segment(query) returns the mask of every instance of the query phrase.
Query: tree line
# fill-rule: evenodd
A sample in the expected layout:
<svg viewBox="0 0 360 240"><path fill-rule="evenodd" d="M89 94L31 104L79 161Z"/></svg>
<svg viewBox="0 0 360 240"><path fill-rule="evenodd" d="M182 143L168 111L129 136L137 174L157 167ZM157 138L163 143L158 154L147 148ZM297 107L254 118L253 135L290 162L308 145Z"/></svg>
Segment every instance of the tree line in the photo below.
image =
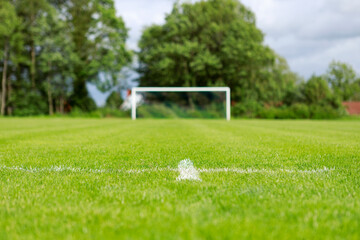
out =
<svg viewBox="0 0 360 240"><path fill-rule="evenodd" d="M132 58L132 52L126 48L125 43L128 35L128 31L122 18L116 15L116 11L112 0L0 0L0 47L2 80L1 89L1 115L34 115L47 113L51 115L55 112L63 113L74 108L79 108L85 111L90 111L96 108L94 101L90 98L85 84L91 82L97 85L99 89L107 90L116 85L122 68L130 63Z"/></svg>
<svg viewBox="0 0 360 240"><path fill-rule="evenodd" d="M135 55L139 65L135 69L139 74L138 82L140 86L228 86L232 89L233 111L235 115L254 117L264 117L299 112L306 117L310 117L318 112L340 112L342 108L341 101L360 100L360 78L349 64L338 62L331 62L326 73L318 76L314 75L306 81L290 69L286 61L268 46L264 45L264 34L257 28L255 15L250 10L237 0L210 0L193 3L175 3L171 12L166 15L164 24L145 27L139 42L139 52L133 52L126 47L128 31L122 18L116 14L113 0L0 0L0 70L2 74L1 89L1 115L29 115L63 113L79 109L86 112L96 110L96 105L90 97L86 87L86 83L93 83L102 91L113 91L107 101L108 108L118 108L121 101L119 90L123 79L122 70L132 65Z"/></svg>

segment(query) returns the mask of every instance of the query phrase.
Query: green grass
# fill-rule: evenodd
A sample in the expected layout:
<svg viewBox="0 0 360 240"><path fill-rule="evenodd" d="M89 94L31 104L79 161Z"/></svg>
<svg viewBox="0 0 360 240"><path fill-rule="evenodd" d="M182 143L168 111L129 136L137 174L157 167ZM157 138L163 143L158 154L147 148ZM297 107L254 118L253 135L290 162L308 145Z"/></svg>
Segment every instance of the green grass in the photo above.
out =
<svg viewBox="0 0 360 240"><path fill-rule="evenodd" d="M360 121L290 121L236 120L229 122L218 120L139 120L135 121L112 119L33 119L1 118L0 123L0 239L103 239L107 238L136 239L338 239L360 239ZM262 172L239 173L229 172L200 172L201 181L176 181L177 172L164 170L140 173L129 173L121 170L137 169L176 168L180 160L190 157L196 168L233 168L263 170ZM47 170L55 165L83 170L79 172L69 170L57 172ZM323 169L325 166L334 170L309 173L300 170ZM18 170L14 167L22 167L28 171ZM287 169L295 172L284 172L279 169ZM105 172L93 172L102 168Z"/></svg>

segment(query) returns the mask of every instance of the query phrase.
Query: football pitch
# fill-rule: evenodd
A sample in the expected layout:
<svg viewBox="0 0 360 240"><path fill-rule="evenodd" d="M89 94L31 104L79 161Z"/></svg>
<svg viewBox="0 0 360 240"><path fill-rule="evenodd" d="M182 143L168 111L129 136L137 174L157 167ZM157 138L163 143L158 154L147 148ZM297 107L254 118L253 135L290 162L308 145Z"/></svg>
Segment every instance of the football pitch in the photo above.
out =
<svg viewBox="0 0 360 240"><path fill-rule="evenodd" d="M232 239L360 239L360 121L317 121L233 120L229 122L222 120L145 120L42 118L1 118L0 123L0 239ZM183 159L191 159L198 174L199 180L179 180L178 164Z"/></svg>

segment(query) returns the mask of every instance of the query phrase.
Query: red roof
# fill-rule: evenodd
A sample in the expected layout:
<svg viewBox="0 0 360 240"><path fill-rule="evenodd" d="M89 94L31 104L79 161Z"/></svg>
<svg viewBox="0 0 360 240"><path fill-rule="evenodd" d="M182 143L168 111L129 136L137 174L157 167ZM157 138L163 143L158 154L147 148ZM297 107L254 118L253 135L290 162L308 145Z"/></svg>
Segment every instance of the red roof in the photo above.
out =
<svg viewBox="0 0 360 240"><path fill-rule="evenodd" d="M346 108L348 113L350 114L348 115L360 115L360 102L343 102L343 104Z"/></svg>

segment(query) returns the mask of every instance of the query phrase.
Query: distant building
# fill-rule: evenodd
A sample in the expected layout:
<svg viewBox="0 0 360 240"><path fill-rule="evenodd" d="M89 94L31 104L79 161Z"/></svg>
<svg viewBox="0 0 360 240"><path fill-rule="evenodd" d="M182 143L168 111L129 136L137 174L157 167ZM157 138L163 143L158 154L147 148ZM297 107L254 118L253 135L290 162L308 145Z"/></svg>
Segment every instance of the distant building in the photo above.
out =
<svg viewBox="0 0 360 240"><path fill-rule="evenodd" d="M360 115L360 102L343 102L343 107L344 105L349 115Z"/></svg>

